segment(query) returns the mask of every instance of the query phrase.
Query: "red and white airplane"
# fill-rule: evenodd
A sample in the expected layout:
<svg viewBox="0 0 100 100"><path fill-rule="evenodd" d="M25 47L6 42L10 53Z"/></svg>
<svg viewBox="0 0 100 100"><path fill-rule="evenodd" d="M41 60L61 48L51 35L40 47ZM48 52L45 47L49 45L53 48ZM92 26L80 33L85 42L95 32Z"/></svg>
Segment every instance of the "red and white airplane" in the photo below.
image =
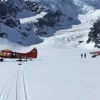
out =
<svg viewBox="0 0 100 100"><path fill-rule="evenodd" d="M90 52L91 55L92 53L92 57L100 56L100 51L95 51L97 52Z"/></svg>
<svg viewBox="0 0 100 100"><path fill-rule="evenodd" d="M20 60L17 61L22 61L22 59L26 59L27 60L28 59L37 58L37 50L38 49L34 48L29 52L25 53L15 52L11 50L7 49L3 50L0 51L0 57L1 57L0 61L4 61L4 58L10 58L15 59L15 58Z"/></svg>

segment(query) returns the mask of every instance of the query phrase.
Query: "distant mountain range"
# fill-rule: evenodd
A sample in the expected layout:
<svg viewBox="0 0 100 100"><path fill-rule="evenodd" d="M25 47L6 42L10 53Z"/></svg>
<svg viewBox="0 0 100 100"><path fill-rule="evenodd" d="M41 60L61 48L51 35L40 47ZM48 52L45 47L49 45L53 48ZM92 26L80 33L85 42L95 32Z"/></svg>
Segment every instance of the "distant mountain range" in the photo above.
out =
<svg viewBox="0 0 100 100"><path fill-rule="evenodd" d="M81 23L81 22L78 18L79 15L81 14L86 15L84 14L90 13L98 9L100 9L100 0L35 0L31 1L17 0L10 0L6 1L0 1L0 37L2 38L6 38L11 41L15 43L17 43L21 45L30 45L40 43L44 40L40 37L48 37L54 35L55 32L59 30L67 29L72 27L72 25L77 25Z"/></svg>

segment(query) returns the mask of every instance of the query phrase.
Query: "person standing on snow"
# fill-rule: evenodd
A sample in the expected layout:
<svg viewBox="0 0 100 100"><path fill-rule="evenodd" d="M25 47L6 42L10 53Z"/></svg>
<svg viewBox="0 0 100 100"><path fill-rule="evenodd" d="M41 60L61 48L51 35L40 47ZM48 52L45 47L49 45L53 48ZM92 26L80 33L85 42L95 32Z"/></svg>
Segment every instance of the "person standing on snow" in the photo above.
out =
<svg viewBox="0 0 100 100"><path fill-rule="evenodd" d="M81 58L83 58L83 54L81 54Z"/></svg>
<svg viewBox="0 0 100 100"><path fill-rule="evenodd" d="M86 53L84 53L84 58L86 58Z"/></svg>

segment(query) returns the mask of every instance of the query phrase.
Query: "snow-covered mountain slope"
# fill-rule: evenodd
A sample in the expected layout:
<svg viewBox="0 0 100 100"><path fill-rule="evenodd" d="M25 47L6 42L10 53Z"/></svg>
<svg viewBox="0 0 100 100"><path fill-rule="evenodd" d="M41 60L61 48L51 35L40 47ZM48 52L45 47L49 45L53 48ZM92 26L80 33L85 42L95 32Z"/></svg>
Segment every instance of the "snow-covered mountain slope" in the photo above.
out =
<svg viewBox="0 0 100 100"><path fill-rule="evenodd" d="M91 48L91 46L89 48L89 45L93 45L92 46L93 49L95 43L92 43L92 42L89 44L87 44L86 42L88 39L88 34L90 30L90 26L91 28L96 19L100 18L100 10L96 10L96 11L92 13L88 13L84 15L82 15L80 14L78 18L81 22L81 24L77 25L73 25L72 28L58 31L55 33L54 37L51 38L51 42L53 40L55 40L56 45L60 45L60 44L68 46L70 46L70 43L73 44L74 47L83 47L84 49L84 46L88 48L86 49Z"/></svg>
<svg viewBox="0 0 100 100"><path fill-rule="evenodd" d="M96 11L97 10L99 10L100 6L100 1L98 0L88 0L90 1L84 0L44 0L34 0L30 1L18 0L8 0L10 1L0 2L1 9L0 7L0 17L1 15L0 22L0 37L9 39L10 41L20 43L18 44L25 45L29 45L39 43L40 43L44 40L39 36L45 37L52 36L60 30L64 30L65 32L65 29L72 28L72 30L74 30L73 25L79 25L75 27L84 27L81 25L84 20L88 23L92 21L94 19L94 16L93 17L90 15L94 15ZM82 16L85 18L81 19L80 20L80 16ZM82 30L88 29L87 28L87 25L86 27L84 26L85 29ZM99 14L95 17L96 18L97 18ZM87 15L92 17L87 17ZM80 28L79 30L81 30Z"/></svg>

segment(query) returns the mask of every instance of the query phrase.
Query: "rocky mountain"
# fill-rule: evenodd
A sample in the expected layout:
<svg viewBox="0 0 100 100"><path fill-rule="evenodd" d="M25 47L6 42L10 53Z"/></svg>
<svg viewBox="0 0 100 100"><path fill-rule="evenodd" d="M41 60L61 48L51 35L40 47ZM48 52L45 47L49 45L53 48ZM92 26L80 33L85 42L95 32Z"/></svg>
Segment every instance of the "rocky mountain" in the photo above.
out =
<svg viewBox="0 0 100 100"><path fill-rule="evenodd" d="M29 1L19 0L9 0L7 1L0 1L0 37L2 38L6 38L13 42L15 42L22 45L29 45L39 43L43 41L44 40L40 37L48 37L54 35L55 32L60 30L67 29L72 27L72 25L77 25L82 23L78 17L80 14L84 15L88 13L90 13L100 8L100 1L98 0L59 0L33 0Z"/></svg>

